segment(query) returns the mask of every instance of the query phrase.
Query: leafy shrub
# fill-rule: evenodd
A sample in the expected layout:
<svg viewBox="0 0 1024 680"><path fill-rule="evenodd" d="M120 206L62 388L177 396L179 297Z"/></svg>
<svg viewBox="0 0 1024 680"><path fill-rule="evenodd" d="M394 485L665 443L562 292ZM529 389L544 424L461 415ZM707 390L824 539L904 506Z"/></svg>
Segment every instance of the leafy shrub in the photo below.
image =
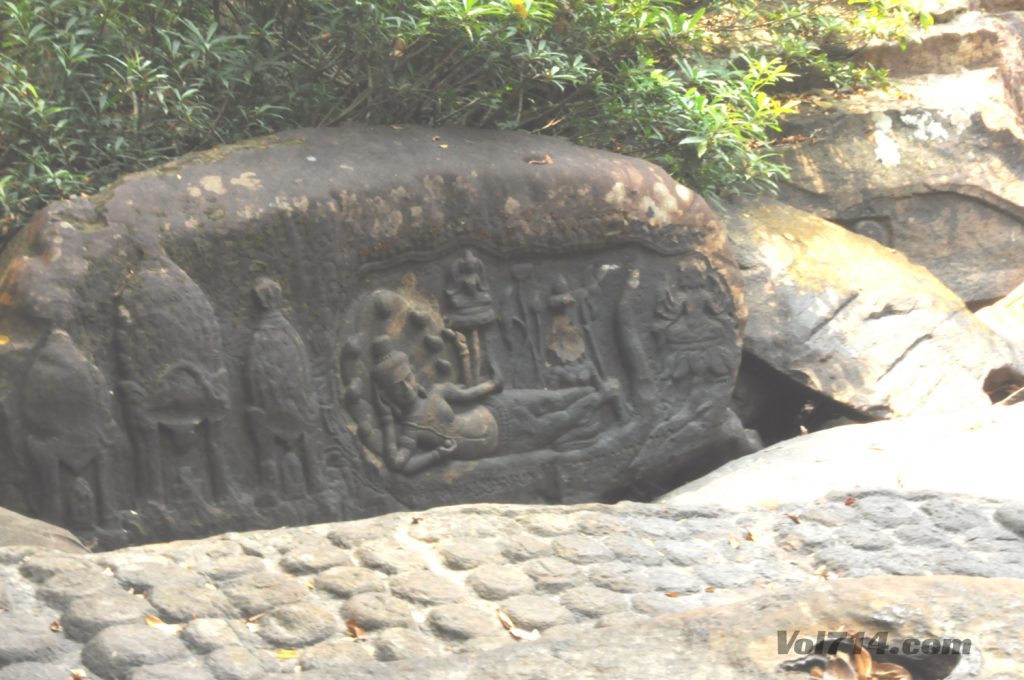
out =
<svg viewBox="0 0 1024 680"><path fill-rule="evenodd" d="M0 9L0 240L49 200L96 189L125 172L152 166L182 153L291 127L332 125L346 120L514 128L564 135L578 142L653 159L683 182L712 196L768 188L784 171L769 146L781 118L795 106L777 87L794 77L814 75L840 85L866 83L879 76L873 69L829 56L828 45L847 45L875 36L905 39L920 18L905 0L850 0L850 6L822 0L757 2L749 0L210 0L3 0Z"/></svg>

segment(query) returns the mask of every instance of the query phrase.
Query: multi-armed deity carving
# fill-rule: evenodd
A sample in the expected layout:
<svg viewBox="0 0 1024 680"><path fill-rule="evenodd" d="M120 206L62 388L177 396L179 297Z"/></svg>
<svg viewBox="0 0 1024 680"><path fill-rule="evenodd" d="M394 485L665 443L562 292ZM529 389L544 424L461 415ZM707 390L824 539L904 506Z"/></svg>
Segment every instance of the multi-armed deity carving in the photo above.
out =
<svg viewBox="0 0 1024 680"><path fill-rule="evenodd" d="M255 283L254 293L262 312L250 343L248 369L248 384L250 404L247 410L249 426L257 446L260 476L267 502L274 502L282 495L287 498L300 498L311 492L323 491L325 481L323 465L310 433L319 412L308 354L301 336L281 312L282 296L281 287L274 281L264 278Z"/></svg>
<svg viewBox="0 0 1024 680"><path fill-rule="evenodd" d="M665 377L675 382L696 378L727 379L731 376L734 362L732 347L726 342L734 332L734 311L733 302L726 283L703 255L693 253L679 260L675 271L668 275L657 300L653 328L657 348L663 357L662 363Z"/></svg>
<svg viewBox="0 0 1024 680"><path fill-rule="evenodd" d="M24 393L23 408L28 458L38 490L36 497L39 515L49 521L79 530L90 531L98 527L112 529L116 523L114 508L111 457L116 445L116 428L112 414L110 392L103 374L76 346L66 331L56 330L50 333L30 367Z"/></svg>
<svg viewBox="0 0 1024 680"><path fill-rule="evenodd" d="M340 352L344 408L362 444L391 471L411 475L445 462L478 460L523 453L581 451L614 439L617 428L626 431L635 411L627 395L640 407L653 403L657 374L676 395L686 376L714 380L730 374L735 365L735 344L726 340L736 321L727 289L704 257L694 254L677 258L661 286L652 281L639 293L641 271L598 261L576 268L578 282L570 284L571 273L544 272L531 265L515 264L504 270L503 298L494 300L483 261L468 251L454 258L445 268L443 294L433 301L418 288L376 289L356 302L344 325L359 330L348 337ZM489 340L489 331L496 326L506 341L499 346Z"/></svg>
<svg viewBox="0 0 1024 680"><path fill-rule="evenodd" d="M150 246L137 270L126 280L118 305L117 347L123 378L120 388L137 457L139 489L144 499L160 503L168 499L169 492L184 502L226 499L232 494L219 426L229 409L228 386L220 329L211 304L201 289L180 267L159 252L159 246Z"/></svg>

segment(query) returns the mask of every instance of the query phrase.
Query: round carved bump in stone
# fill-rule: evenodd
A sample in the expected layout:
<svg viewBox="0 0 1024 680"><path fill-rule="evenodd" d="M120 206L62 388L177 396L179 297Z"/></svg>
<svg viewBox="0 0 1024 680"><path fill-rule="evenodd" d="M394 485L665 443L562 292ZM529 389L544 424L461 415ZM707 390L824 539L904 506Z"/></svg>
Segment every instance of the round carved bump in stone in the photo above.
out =
<svg viewBox="0 0 1024 680"><path fill-rule="evenodd" d="M414 603L426 605L440 604L457 601L464 597L464 592L460 585L444 577L427 570L417 570L394 576L389 579L391 594Z"/></svg>
<svg viewBox="0 0 1024 680"><path fill-rule="evenodd" d="M409 627L413 625L412 608L406 602L386 594L377 592L356 594L342 606L342 615L346 621L352 620L359 626L368 631L397 627Z"/></svg>
<svg viewBox="0 0 1024 680"><path fill-rule="evenodd" d="M441 636L458 640L466 640L477 637L501 634L502 628L495 612L485 610L466 604L447 604L432 609L428 618L431 625Z"/></svg>
<svg viewBox="0 0 1024 680"><path fill-rule="evenodd" d="M523 564L524 572L533 579L538 590L550 592L559 591L577 584L582 576L581 570L575 565L561 558L555 557L540 557Z"/></svg>
<svg viewBox="0 0 1024 680"><path fill-rule="evenodd" d="M222 586L222 591L230 602L235 605L243 616L252 616L286 604L291 604L302 600L308 596L308 590L296 580L280 574L268 572L259 572L253 574L245 575L226 582Z"/></svg>
<svg viewBox="0 0 1024 680"><path fill-rule="evenodd" d="M467 577L466 582L476 593L480 597L486 600L503 600L512 596L527 593L533 590L534 586L533 580L529 577L518 567L514 565L490 564L479 567Z"/></svg>
<svg viewBox="0 0 1024 680"><path fill-rule="evenodd" d="M144 622L145 615L153 611L145 599L123 592L83 597L74 600L60 618L60 622L67 637L80 642L86 642L102 630L110 626Z"/></svg>
<svg viewBox="0 0 1024 680"><path fill-rule="evenodd" d="M262 619L259 634L270 643L289 648L308 646L324 640L334 634L338 629L338 622L333 614L319 606L309 603L280 606Z"/></svg>
<svg viewBox="0 0 1024 680"><path fill-rule="evenodd" d="M316 577L315 583L317 590L327 592L340 597L349 597L366 592L380 592L386 590L386 580L380 573L361 567L339 566L327 570Z"/></svg>
<svg viewBox="0 0 1024 680"><path fill-rule="evenodd" d="M82 650L82 660L87 668L100 677L109 677L115 680L126 680L134 668L156 664L185 657L189 654L183 642L176 636L168 634L146 624L130 624L108 627L98 634Z"/></svg>
<svg viewBox="0 0 1024 680"><path fill-rule="evenodd" d="M532 629L542 630L561 624L572 623L575 619L571 611L549 598L535 595L520 595L505 601L502 606L503 610L517 627L528 631Z"/></svg>

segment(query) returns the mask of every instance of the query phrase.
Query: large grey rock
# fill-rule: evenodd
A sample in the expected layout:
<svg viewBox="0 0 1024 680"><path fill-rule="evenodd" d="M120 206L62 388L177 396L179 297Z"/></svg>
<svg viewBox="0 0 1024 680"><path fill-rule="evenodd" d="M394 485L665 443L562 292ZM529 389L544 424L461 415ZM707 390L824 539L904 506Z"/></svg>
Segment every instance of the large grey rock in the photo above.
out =
<svg viewBox="0 0 1024 680"><path fill-rule="evenodd" d="M1019 122L1024 106L1024 15L1019 11L996 16L972 11L930 29L921 42L869 46L858 54L862 59L891 70L892 88L838 96L822 93L785 125L791 143L779 147L793 174L781 193L782 200L873 238L906 254L912 261L926 267L969 304L983 304L1005 296L1024 279L1024 133Z"/></svg>
<svg viewBox="0 0 1024 680"><path fill-rule="evenodd" d="M81 553L88 552L87 548L70 532L62 528L36 519L30 518L0 506L0 546L11 546L26 545L37 546L49 549L73 553Z"/></svg>
<svg viewBox="0 0 1024 680"><path fill-rule="evenodd" d="M994 390L997 382L1014 380L1024 364L1016 350L974 317L959 298L928 271L878 243L801 210L766 200L739 205L728 211L730 239L743 273L745 293L750 312L743 349L789 378L869 417L884 418L981 406L992 402L985 390Z"/></svg>
<svg viewBox="0 0 1024 680"><path fill-rule="evenodd" d="M963 494L1015 502L1024 502L1024 491L1015 472L1020 449L1019 442L1024 441L1024 404L1004 407L994 406L962 413L915 417L882 422L838 427L784 441L734 461L704 477L663 496L659 501L674 505L697 506L716 503L732 508L747 505L769 507L806 502L833 491L880 490L903 493Z"/></svg>
<svg viewBox="0 0 1024 680"><path fill-rule="evenodd" d="M659 617L646 623L599 628L575 637L500 648L489 652L438 659L394 662L385 669L354 669L349 678L401 678L413 674L422 678L470 678L482 676L511 680L526 677L537 679L626 677L639 679L672 677L684 673L687 678L714 680L726 677L772 680L788 677L811 677L806 673L787 674L779 671L780 664L800 657L779 639L814 639L819 631L865 632L866 639L885 633L890 648L909 640L948 639L947 654L885 654L875 660L900 664L917 678L945 678L955 671L958 677L1008 678L1019 677L1019 659L1024 647L1016 627L1022 624L1019 607L1024 597L1024 580L959 577L876 577L821 583L791 592L774 594L736 604Z"/></svg>
<svg viewBox="0 0 1024 680"><path fill-rule="evenodd" d="M461 502L571 502L612 498L628 489L657 487L748 448L737 420L727 412L745 314L725 234L703 200L649 163L534 135L454 129L352 127L300 130L194 155L124 179L95 196L48 206L4 251L0 267L5 313L0 320L0 447L6 505L30 505L46 517L110 544L375 514Z"/></svg>
<svg viewBox="0 0 1024 680"><path fill-rule="evenodd" d="M1019 347L1024 347L1024 282L1004 298L991 305L984 307L976 312L977 318L1009 342Z"/></svg>

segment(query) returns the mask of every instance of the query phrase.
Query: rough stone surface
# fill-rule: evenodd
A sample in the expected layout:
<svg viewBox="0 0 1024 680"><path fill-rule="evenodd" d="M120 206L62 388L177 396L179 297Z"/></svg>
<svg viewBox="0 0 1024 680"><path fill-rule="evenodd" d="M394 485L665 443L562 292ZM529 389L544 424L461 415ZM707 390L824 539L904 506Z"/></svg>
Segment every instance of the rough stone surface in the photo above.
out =
<svg viewBox="0 0 1024 680"><path fill-rule="evenodd" d="M823 91L787 123L785 131L793 142L782 147L784 157L793 169L791 180L781 193L782 200L836 222L900 251L938 276L947 286L970 303L987 303L1005 296L1024 280L1024 251L1020 247L1024 221L1024 135L1019 120L1024 107L1022 80L1024 61L1020 7L1018 11L999 15L971 12L931 28L921 42L872 46L859 52L861 58L892 70L893 88L835 97Z"/></svg>
<svg viewBox="0 0 1024 680"><path fill-rule="evenodd" d="M1008 295L992 305L984 307L976 312L977 318L1009 342L1018 346L1024 346L1024 282Z"/></svg>
<svg viewBox="0 0 1024 680"><path fill-rule="evenodd" d="M730 237L742 269L750 315L743 349L793 380L869 417L885 418L982 406L991 402L985 389L992 389L989 376L1006 370L1024 374L1024 361L1014 348L976 319L960 299L929 272L874 241L792 207L764 200L733 208L728 214Z"/></svg>
<svg viewBox="0 0 1024 680"><path fill-rule="evenodd" d="M143 624L130 624L107 628L86 644L82 651L82 660L88 668L101 677L108 677L117 680L127 678L136 667L153 665L186 656L189 652L181 640L175 636Z"/></svg>
<svg viewBox="0 0 1024 680"><path fill-rule="evenodd" d="M1016 639L1000 642L993 637L1024 589L1024 501L905 489L838 488L842 475L827 473L834 491L823 496L736 499L719 493L721 504L649 505L631 503L548 507L501 505L455 506L355 522L256 532L77 556L75 567L60 561L61 553L34 551L0 567L11 610L0 613L0 673L39 673L83 667L92 678L257 678L296 673L312 678L409 677L408 662L430 677L479 677L475 659L495 659L495 674L531 649L576 650L518 669L529 677L590 677L591 668L617 668L610 650L630 649L630 670L620 677L668 677L665 664L650 657L679 654L751 678L784 660L773 647L769 666L749 645L728 646L740 629L753 645L775 644L775 630L816 630L841 621L903 635L978 636L979 644L1006 644L1005 650L985 650L985 661L1014 658ZM185 571L199 578L236 552L232 545L263 545L268 551L262 569L196 586L239 606L193 620L150 625L140 619L150 601L130 593L119 570L126 565L153 564L176 585ZM334 566L296 576L285 569L284 555L339 534L361 535L379 550L399 548L418 559L391 576L364 567ZM973 601L974 594L953 605L953 585L938 587L935 601L913 579L920 574L979 593L970 577L998 581L1006 604ZM59 601L43 598L43 585L65 574L98 578L99 595ZM445 562L453 536L460 536L461 553L489 556L475 567ZM555 554L597 555L582 537L599 541L606 551L577 564ZM502 624L502 615L525 633L540 632L537 642L518 641ZM516 561L503 553L508 545L530 546L531 559ZM682 639L670 637L680 625L693 632L692 649L675 649ZM868 597L857 579L872 577L878 591ZM717 677L698 664L687 677ZM55 570L39 585L44 564ZM299 599L272 604L281 593ZM986 613L1005 617L983 624ZM129 623L118 618L130 609Z"/></svg>
<svg viewBox="0 0 1024 680"><path fill-rule="evenodd" d="M860 425L849 425L825 430L783 442L734 461L702 479L685 485L661 498L662 502L690 507L712 504L775 507L786 503L805 503L821 496L821 484L808 483L810 472L827 480L842 480L844 489L936 494L919 507L937 529L956 534L982 520L971 508L954 509L957 505L942 501L944 495L960 493L1018 503L1024 502L1024 491L1014 474L1005 474L1011 450L1024 438L1024 404L1005 407L993 406L956 414L924 416ZM810 519L824 528L850 524L861 512L858 505L815 508ZM807 523L793 528L807 532ZM969 464L963 456L970 451ZM679 550L693 550L680 545Z"/></svg>
<svg viewBox="0 0 1024 680"><path fill-rule="evenodd" d="M54 525L22 515L6 508L0 507L0 546L32 545L54 550L60 550L72 553L83 553L88 552L87 548L70 532Z"/></svg>
<svg viewBox="0 0 1024 680"><path fill-rule="evenodd" d="M399 509L476 502L594 502L674 476L693 478L708 458L732 457L750 449L729 407L745 315L738 274L721 227L704 201L651 163L574 145L551 136L455 128L352 126L296 130L188 156L121 180L100 193L50 205L6 246L0 265L0 336L0 429L15 438L0 445L0 505L33 511L102 547L382 514ZM217 581L247 556L280 560L296 576L351 562L321 539L309 545L263 546L249 542L206 574ZM351 555L362 565L397 574L401 546L388 553L363 544ZM402 400L392 374L407 367L424 410Z"/></svg>

